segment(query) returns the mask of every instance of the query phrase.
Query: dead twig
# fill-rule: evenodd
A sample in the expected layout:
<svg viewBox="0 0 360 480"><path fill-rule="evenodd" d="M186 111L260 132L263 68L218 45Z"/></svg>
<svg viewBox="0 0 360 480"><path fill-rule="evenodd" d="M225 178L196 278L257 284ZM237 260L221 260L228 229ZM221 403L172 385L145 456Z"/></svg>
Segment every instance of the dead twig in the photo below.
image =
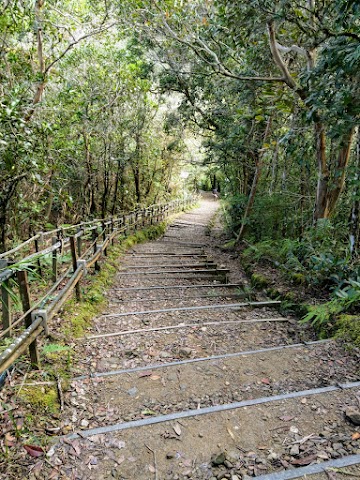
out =
<svg viewBox="0 0 360 480"><path fill-rule="evenodd" d="M154 460L155 476L155 480L159 480L158 473L157 462L156 455L155 451L146 444L145 443L145 447L151 452L152 452Z"/></svg>
<svg viewBox="0 0 360 480"><path fill-rule="evenodd" d="M17 395L19 395L25 383L26 379L28 375L28 372L26 372L24 376L23 380L20 386L18 392L17 390Z"/></svg>
<svg viewBox="0 0 360 480"><path fill-rule="evenodd" d="M62 411L64 407L64 400L62 388L61 384L61 380L59 376L57 376L57 387L58 395L60 403L60 410Z"/></svg>

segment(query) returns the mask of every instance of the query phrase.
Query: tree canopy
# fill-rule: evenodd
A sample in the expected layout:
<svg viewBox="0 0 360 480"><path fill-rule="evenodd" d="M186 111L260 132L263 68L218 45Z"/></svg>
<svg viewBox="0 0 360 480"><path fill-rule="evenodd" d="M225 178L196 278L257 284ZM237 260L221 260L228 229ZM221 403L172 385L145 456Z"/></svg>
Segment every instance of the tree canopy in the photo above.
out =
<svg viewBox="0 0 360 480"><path fill-rule="evenodd" d="M0 25L1 51L1 88L2 94L0 154L1 170L0 205L0 229L2 246L49 224L73 221L81 217L104 216L176 194L177 176L185 163L196 154L188 148L187 136L195 136L202 141L203 182L196 186L218 187L227 198L232 220L230 227L237 241L250 234L256 239L300 236L327 220L345 227L352 251L359 249L359 135L360 7L357 1L303 0L204 1L151 0L58 2L3 1ZM194 172L191 182L200 176Z"/></svg>

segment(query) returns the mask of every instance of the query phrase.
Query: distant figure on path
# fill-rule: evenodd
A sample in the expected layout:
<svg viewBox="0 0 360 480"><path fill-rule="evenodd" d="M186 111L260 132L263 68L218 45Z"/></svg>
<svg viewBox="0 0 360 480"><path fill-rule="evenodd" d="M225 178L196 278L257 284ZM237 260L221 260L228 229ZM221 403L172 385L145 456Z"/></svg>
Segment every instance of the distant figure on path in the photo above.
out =
<svg viewBox="0 0 360 480"><path fill-rule="evenodd" d="M212 193L214 197L215 202L218 198L218 192L217 188L213 188Z"/></svg>

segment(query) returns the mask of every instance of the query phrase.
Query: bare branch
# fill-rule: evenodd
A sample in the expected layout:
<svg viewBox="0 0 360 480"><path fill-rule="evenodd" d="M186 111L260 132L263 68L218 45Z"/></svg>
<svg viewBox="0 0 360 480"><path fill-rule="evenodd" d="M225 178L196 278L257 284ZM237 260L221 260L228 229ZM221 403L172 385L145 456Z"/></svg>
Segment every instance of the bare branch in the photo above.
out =
<svg viewBox="0 0 360 480"><path fill-rule="evenodd" d="M53 66L59 61L76 45L83 40L87 38L91 37L108 30L118 23L116 22L112 23L112 24L99 28L81 36L76 40L75 40L68 45L62 53L47 66L44 72L45 75L47 75Z"/></svg>
<svg viewBox="0 0 360 480"><path fill-rule="evenodd" d="M279 69L281 70L284 75L284 81L291 89L295 90L297 89L297 85L293 78L292 78L290 73L278 49L276 40L275 31L274 21L270 21L268 24L268 30L270 45L271 52L274 60Z"/></svg>
<svg viewBox="0 0 360 480"><path fill-rule="evenodd" d="M224 65L213 50L212 51L204 41L198 37L196 40L201 48L205 52L214 59L214 63L209 61L200 54L199 49L195 47L192 43L185 40L179 37L171 28L165 20L163 23L165 27L174 39L180 43L186 45L203 61L210 65L217 73L230 78L243 81L259 81L278 82L282 83L286 81L284 77L260 76L256 76L242 75L236 74L232 72L226 67Z"/></svg>
<svg viewBox="0 0 360 480"><path fill-rule="evenodd" d="M307 51L304 49L296 45L292 45L291 47L287 47L283 46L277 42L276 43L276 48L280 51L285 52L283 53L288 53L292 51L301 55L307 57Z"/></svg>

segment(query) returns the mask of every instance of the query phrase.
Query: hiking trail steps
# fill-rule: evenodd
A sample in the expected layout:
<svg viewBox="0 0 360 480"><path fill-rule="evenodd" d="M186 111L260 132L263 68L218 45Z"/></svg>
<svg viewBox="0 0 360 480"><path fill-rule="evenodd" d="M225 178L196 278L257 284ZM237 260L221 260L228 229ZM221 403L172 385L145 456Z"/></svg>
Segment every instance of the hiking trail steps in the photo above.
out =
<svg viewBox="0 0 360 480"><path fill-rule="evenodd" d="M299 478L315 480L360 478L360 428L345 418L344 411L351 406L360 407L360 377L358 356L333 340L317 341L311 329L300 324L297 319L279 312L280 304L251 289L235 254L219 250L218 202L205 196L198 207L177 217L160 239L133 247L121 260L115 284L108 292L108 306L93 322L83 338L74 340L79 360L70 388L66 393L62 417L64 436L51 448L47 478L159 480L202 479L248 480L255 477L264 480Z"/></svg>

